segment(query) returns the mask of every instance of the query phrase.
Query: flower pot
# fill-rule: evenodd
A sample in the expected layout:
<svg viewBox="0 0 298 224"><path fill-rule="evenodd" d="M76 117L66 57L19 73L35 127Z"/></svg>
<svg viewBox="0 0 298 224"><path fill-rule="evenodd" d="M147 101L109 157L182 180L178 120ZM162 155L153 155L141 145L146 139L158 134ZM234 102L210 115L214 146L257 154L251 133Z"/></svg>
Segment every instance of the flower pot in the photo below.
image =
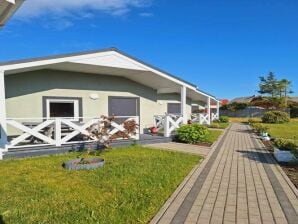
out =
<svg viewBox="0 0 298 224"><path fill-rule="evenodd" d="M77 159L71 160L64 162L63 166L65 169L72 170L87 170L96 169L104 166L105 160L101 158L88 158L83 160L84 162L85 163L80 163L83 161L79 158Z"/></svg>
<svg viewBox="0 0 298 224"><path fill-rule="evenodd" d="M153 134L157 134L158 132L158 128L154 127L151 127L150 129L150 133Z"/></svg>
<svg viewBox="0 0 298 224"><path fill-rule="evenodd" d="M296 159L296 157L290 152L292 151L281 150L277 148L274 148L274 156L278 162L286 162L295 161Z"/></svg>
<svg viewBox="0 0 298 224"><path fill-rule="evenodd" d="M271 140L269 136L263 136L260 138L264 141L270 141Z"/></svg>
<svg viewBox="0 0 298 224"><path fill-rule="evenodd" d="M262 132L260 133L261 137L268 137L268 133L266 132Z"/></svg>

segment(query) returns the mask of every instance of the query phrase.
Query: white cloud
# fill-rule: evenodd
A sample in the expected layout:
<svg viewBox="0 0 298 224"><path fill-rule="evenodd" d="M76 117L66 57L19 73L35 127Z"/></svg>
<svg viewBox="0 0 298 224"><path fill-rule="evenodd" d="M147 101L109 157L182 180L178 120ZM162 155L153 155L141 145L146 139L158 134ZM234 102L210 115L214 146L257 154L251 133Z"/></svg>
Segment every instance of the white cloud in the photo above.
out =
<svg viewBox="0 0 298 224"><path fill-rule="evenodd" d="M99 11L107 13L112 15L117 16L125 14L132 8L141 7L145 7L150 5L151 0L26 0L22 7L20 9L18 13L18 17L28 19L45 15L52 15L61 17L76 16L82 17L89 11Z"/></svg>
<svg viewBox="0 0 298 224"><path fill-rule="evenodd" d="M151 17L155 15L152 13L147 12L143 12L138 14L140 15L138 16L145 17Z"/></svg>

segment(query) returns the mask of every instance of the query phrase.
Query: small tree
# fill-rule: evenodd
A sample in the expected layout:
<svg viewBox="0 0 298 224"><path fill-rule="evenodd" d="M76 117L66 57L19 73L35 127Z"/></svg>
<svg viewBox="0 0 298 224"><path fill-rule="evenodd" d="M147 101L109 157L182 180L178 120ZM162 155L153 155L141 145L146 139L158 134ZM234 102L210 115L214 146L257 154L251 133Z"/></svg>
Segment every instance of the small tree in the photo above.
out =
<svg viewBox="0 0 298 224"><path fill-rule="evenodd" d="M277 80L272 72L269 72L268 76L266 77L261 76L260 78L259 91L257 91L261 94L270 95L271 97L267 103L270 104L274 105L274 107L279 108L285 108L288 106L287 103L288 94L292 94L294 92L290 89L291 85L291 81L290 81L286 79Z"/></svg>
<svg viewBox="0 0 298 224"><path fill-rule="evenodd" d="M101 116L101 117L100 121L96 124L87 129L87 130L89 134L85 137L92 139L96 139L99 143L103 144L106 148L111 148L111 143L116 139L122 138L123 139L130 139L130 136L135 135L137 132L139 126L135 120L130 120L124 121L123 125L123 129L122 131L118 131L114 134L110 134L110 131L112 126L112 122L115 122L115 117L113 116L109 117L105 116Z"/></svg>
<svg viewBox="0 0 298 224"><path fill-rule="evenodd" d="M290 89L291 85L291 81L290 81L286 79L281 79L283 80L278 81L278 86L280 97L288 97L288 94L292 94L294 92Z"/></svg>
<svg viewBox="0 0 298 224"><path fill-rule="evenodd" d="M268 76L266 77L262 76L258 77L260 78L259 91L257 91L261 94L268 94L272 97L276 96L278 87L278 81L277 81L273 72L269 72Z"/></svg>

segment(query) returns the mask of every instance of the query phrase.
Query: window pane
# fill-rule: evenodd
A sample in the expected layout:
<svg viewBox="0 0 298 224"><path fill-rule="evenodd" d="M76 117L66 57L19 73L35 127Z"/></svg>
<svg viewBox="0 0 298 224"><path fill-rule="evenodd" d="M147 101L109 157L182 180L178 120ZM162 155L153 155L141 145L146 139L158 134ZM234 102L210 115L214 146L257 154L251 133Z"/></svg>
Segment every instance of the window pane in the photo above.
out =
<svg viewBox="0 0 298 224"><path fill-rule="evenodd" d="M181 104L179 103L168 103L167 106L168 106L167 110L169 114L181 114Z"/></svg>
<svg viewBox="0 0 298 224"><path fill-rule="evenodd" d="M66 103L52 102L54 103L50 103L50 117L75 117L74 110L74 103Z"/></svg>

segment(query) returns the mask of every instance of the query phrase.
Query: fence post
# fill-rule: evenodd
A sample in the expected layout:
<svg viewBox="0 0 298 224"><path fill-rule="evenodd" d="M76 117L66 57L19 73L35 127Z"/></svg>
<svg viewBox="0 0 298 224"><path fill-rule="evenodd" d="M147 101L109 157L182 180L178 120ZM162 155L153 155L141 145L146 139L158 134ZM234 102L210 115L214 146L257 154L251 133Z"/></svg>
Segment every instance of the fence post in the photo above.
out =
<svg viewBox="0 0 298 224"><path fill-rule="evenodd" d="M138 126L136 133L136 137L135 135L136 140L139 140L140 138L140 128L139 117L136 117L134 118L136 122L138 125Z"/></svg>
<svg viewBox="0 0 298 224"><path fill-rule="evenodd" d="M6 114L6 103L5 88L5 84L4 71L1 70L0 73L0 160L3 159L3 152L6 152L7 150L7 133Z"/></svg>
<svg viewBox="0 0 298 224"><path fill-rule="evenodd" d="M164 136L166 137L170 137L170 133L171 135L170 130L169 124L170 125L169 119L169 115L166 115L165 117L164 132Z"/></svg>
<svg viewBox="0 0 298 224"><path fill-rule="evenodd" d="M61 120L60 118L56 118L55 121L55 138L56 146L59 146L57 147L61 146Z"/></svg>

